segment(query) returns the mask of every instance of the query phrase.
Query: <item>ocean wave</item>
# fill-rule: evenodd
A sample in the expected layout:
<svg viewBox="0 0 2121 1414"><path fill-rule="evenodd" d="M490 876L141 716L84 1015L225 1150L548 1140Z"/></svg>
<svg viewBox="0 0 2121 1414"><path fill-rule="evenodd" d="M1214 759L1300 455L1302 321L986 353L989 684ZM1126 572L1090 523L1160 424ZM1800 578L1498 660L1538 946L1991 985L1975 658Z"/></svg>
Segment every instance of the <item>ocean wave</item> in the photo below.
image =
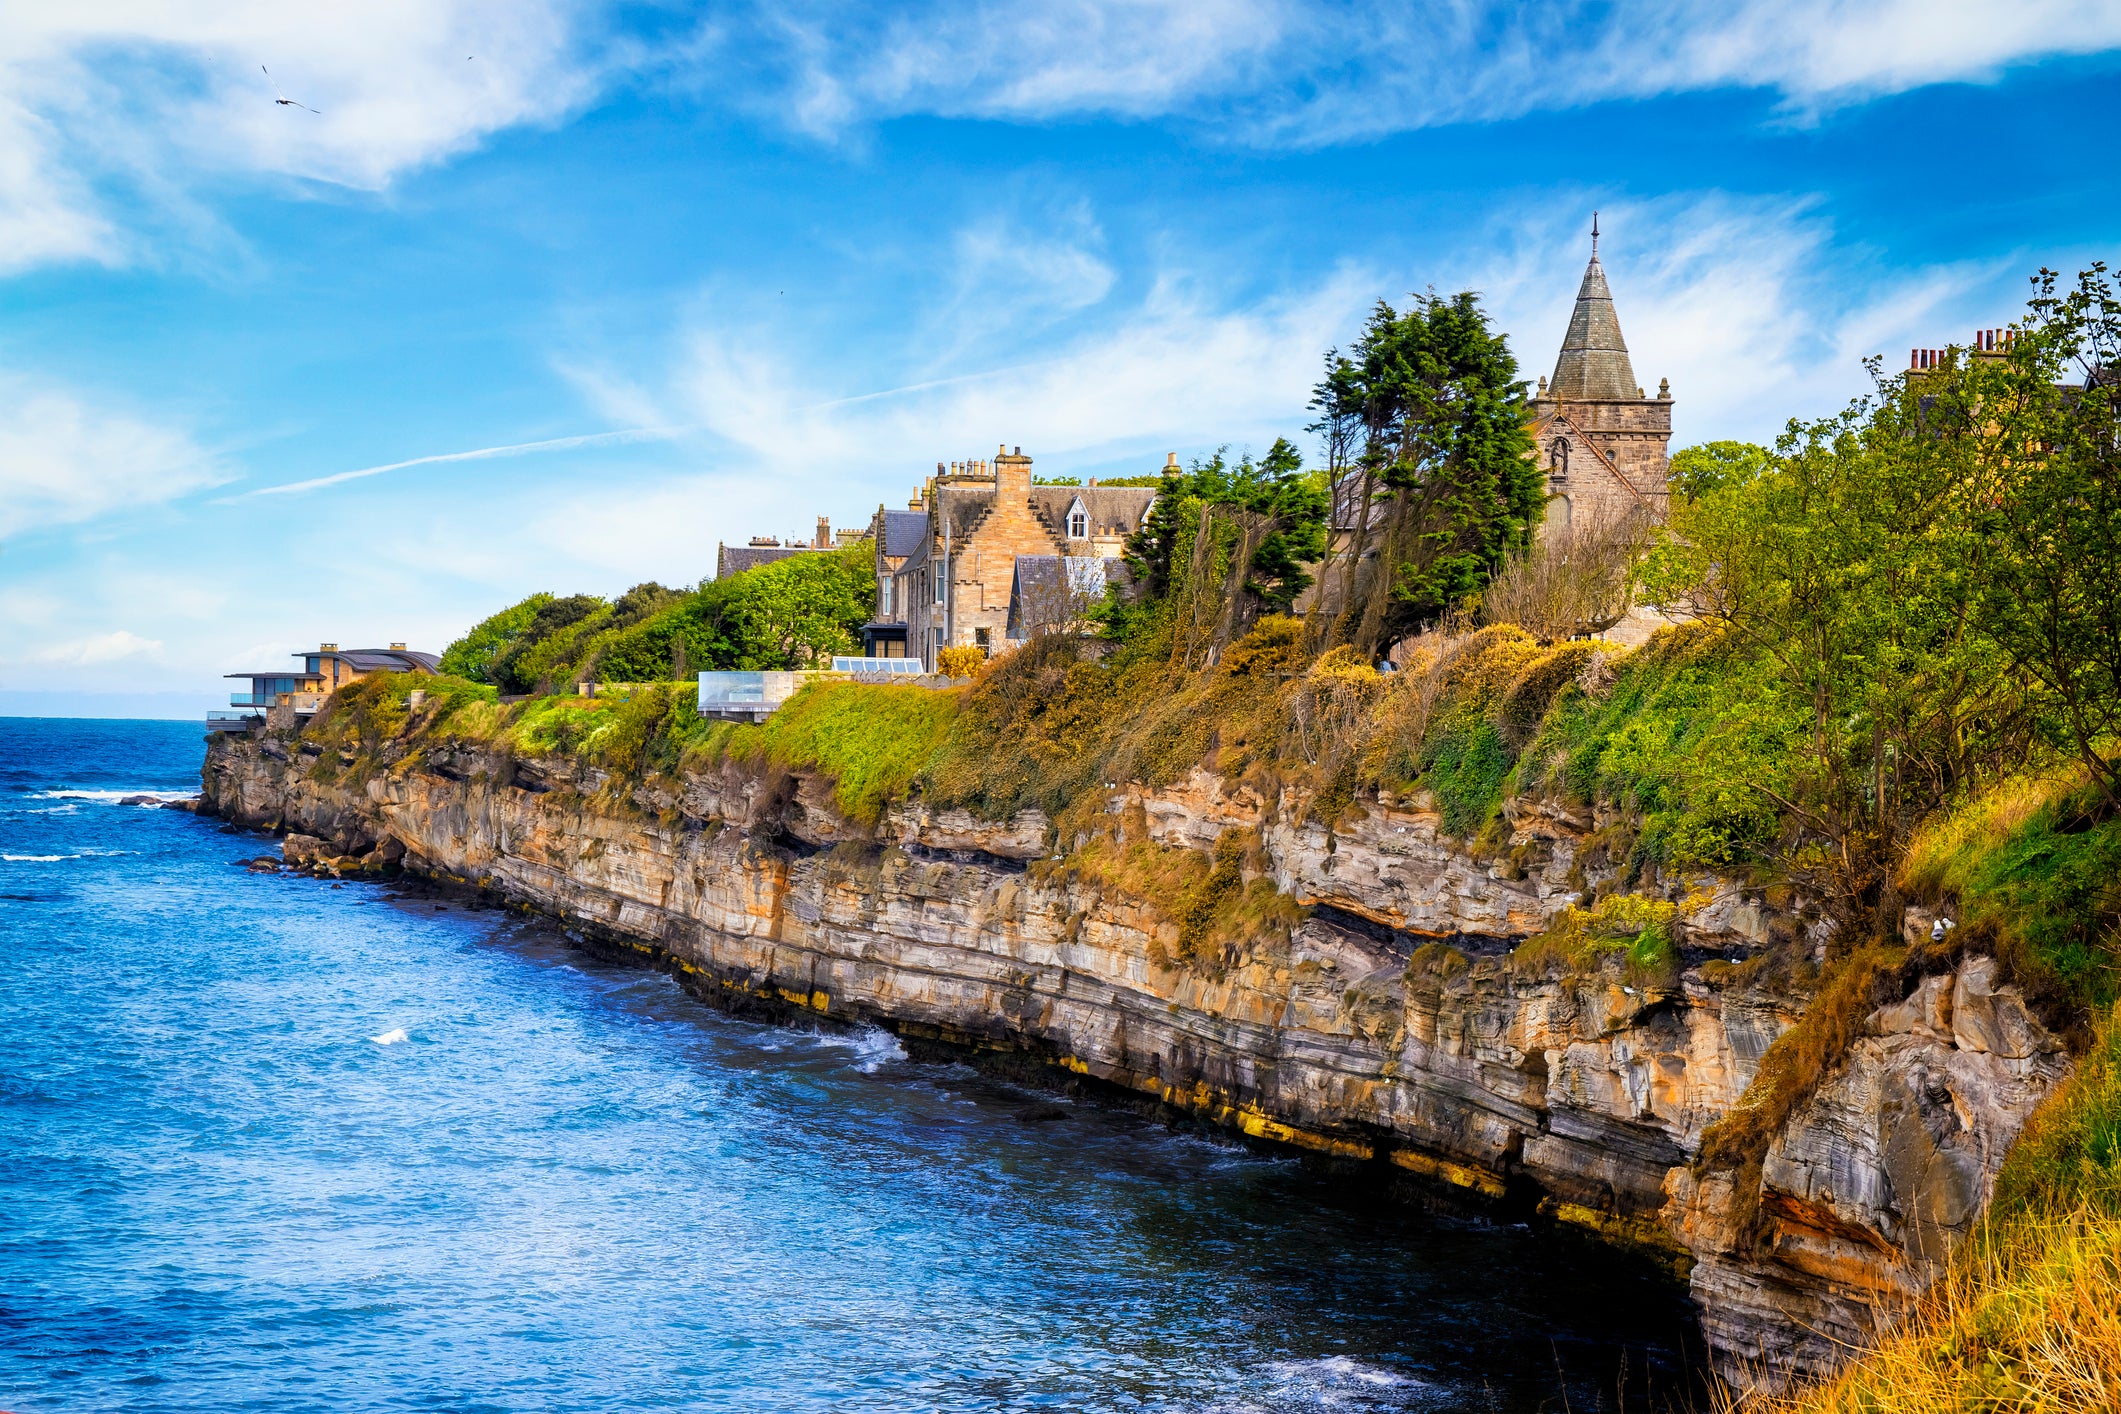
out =
<svg viewBox="0 0 2121 1414"><path fill-rule="evenodd" d="M1299 1391L1327 1396L1359 1392L1373 1395L1387 1390L1398 1391L1403 1396L1426 1388L1425 1382L1343 1355L1303 1360L1272 1362L1265 1367L1267 1372L1282 1384L1284 1393Z"/></svg>
<svg viewBox="0 0 2121 1414"><path fill-rule="evenodd" d="M409 1037L407 1032L402 1026L368 1038L371 1042L383 1046L387 1046L408 1041Z"/></svg>
<svg viewBox="0 0 2121 1414"><path fill-rule="evenodd" d="M75 852L60 854L0 854L0 861L15 862L57 862L89 858L98 858L135 855L139 851L90 848L84 848Z"/></svg>
<svg viewBox="0 0 2121 1414"><path fill-rule="evenodd" d="M59 788L31 793L30 798L76 800L113 804L141 797L152 797L155 805L172 800L188 799L196 795L197 791L150 788L140 788L105 790L99 789Z"/></svg>
<svg viewBox="0 0 2121 1414"><path fill-rule="evenodd" d="M908 1060L908 1056L896 1035L880 1028L864 1027L851 1032L810 1032L811 1039L819 1046L852 1051L859 1063L859 1069L864 1073L873 1073L884 1063Z"/></svg>

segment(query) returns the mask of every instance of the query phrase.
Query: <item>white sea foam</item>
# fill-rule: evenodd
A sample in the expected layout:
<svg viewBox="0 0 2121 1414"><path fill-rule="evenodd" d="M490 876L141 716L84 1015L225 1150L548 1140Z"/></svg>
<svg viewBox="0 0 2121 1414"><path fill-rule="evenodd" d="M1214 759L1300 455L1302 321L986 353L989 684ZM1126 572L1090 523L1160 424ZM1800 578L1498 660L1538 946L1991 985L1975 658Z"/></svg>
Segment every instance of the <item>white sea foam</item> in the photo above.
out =
<svg viewBox="0 0 2121 1414"><path fill-rule="evenodd" d="M863 1073L873 1073L884 1063L909 1059L896 1034L879 1028L865 1027L851 1032L818 1032L812 1037L817 1045L838 1049L846 1049L854 1052Z"/></svg>
<svg viewBox="0 0 2121 1414"><path fill-rule="evenodd" d="M387 1046L408 1041L409 1037L404 1028L398 1027L368 1038L375 1044Z"/></svg>
<svg viewBox="0 0 2121 1414"><path fill-rule="evenodd" d="M109 857L136 854L138 851L85 848L73 853L39 855L19 854L0 854L0 859L9 862L57 862L87 858Z"/></svg>
<svg viewBox="0 0 2121 1414"><path fill-rule="evenodd" d="M1388 1389L1409 1390L1421 1388L1421 1381L1345 1356L1338 1355L1307 1360L1273 1362L1266 1367L1268 1372L1287 1385L1321 1391L1383 1390Z"/></svg>
<svg viewBox="0 0 2121 1414"><path fill-rule="evenodd" d="M134 797L152 797L155 806L167 801L192 798L197 792L185 790L173 790L146 788L110 790L75 789L55 789L33 793L30 798L78 800L109 804L115 804Z"/></svg>

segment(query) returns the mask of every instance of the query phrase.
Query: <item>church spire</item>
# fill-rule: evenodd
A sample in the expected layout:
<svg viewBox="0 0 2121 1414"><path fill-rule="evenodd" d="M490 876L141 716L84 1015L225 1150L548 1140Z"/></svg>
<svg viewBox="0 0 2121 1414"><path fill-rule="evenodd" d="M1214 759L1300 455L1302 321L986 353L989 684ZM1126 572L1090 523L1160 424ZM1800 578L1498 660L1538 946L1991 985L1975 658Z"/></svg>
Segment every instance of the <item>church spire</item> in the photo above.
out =
<svg viewBox="0 0 2121 1414"><path fill-rule="evenodd" d="M1594 212L1591 254L1550 387L1550 397L1571 401L1635 400L1641 396L1598 254L1599 222Z"/></svg>

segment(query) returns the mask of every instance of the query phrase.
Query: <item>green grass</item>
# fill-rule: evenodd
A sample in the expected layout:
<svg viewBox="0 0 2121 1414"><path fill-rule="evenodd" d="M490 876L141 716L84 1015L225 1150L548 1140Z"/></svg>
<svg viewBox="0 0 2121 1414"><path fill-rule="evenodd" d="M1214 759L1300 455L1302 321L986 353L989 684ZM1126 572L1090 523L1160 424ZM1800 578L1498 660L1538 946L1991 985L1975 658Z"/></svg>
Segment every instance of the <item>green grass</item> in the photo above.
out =
<svg viewBox="0 0 2121 1414"><path fill-rule="evenodd" d="M1901 889L1915 897L1958 901L1963 923L1990 937L2020 979L2086 1013L2102 1012L2118 998L2116 958L2121 949L2121 819L2110 818L2103 797L2086 780L2082 769L2073 764L2009 781L1930 821L1917 836L1899 873Z"/></svg>
<svg viewBox="0 0 2121 1414"><path fill-rule="evenodd" d="M1666 901L1633 894L1612 894L1598 900L1590 910L1569 906L1553 917L1544 931L1527 940L1511 955L1512 966L1521 971L1541 971L1556 967L1573 972L1596 972L1609 960L1620 961L1625 978L1643 986L1669 987L1676 983L1680 967L1672 930L1678 906Z"/></svg>
<svg viewBox="0 0 2121 1414"><path fill-rule="evenodd" d="M834 779L836 804L851 819L874 824L891 801L903 798L935 760L959 714L962 694L920 687L826 682L807 685L762 724L717 724L700 733L691 750L704 759L732 758L818 772Z"/></svg>

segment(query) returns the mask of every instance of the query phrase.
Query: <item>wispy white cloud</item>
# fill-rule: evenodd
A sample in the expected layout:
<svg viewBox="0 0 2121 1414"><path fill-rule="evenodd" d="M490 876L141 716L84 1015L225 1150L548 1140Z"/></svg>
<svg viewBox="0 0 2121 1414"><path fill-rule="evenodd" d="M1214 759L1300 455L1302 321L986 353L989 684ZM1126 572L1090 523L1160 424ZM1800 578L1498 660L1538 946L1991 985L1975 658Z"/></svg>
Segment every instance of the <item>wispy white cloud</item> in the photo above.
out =
<svg viewBox="0 0 2121 1414"><path fill-rule="evenodd" d="M1868 387L1862 358L1948 337L1947 331L1997 319L2023 298L2009 262L1969 262L1885 271L1868 252L1839 242L1831 220L1809 199L1736 197L1721 193L1685 193L1648 201L1604 199L1604 262L1637 378L1651 394L1669 377L1675 400L1676 445L1718 436L1771 440L1790 416L1825 416ZM1498 254L1469 266L1464 281L1487 292L1500 324L1511 331L1528 378L1550 373L1587 255L1585 234L1558 223L1514 217L1485 246ZM1599 203L1587 192L1580 205Z"/></svg>
<svg viewBox="0 0 2121 1414"><path fill-rule="evenodd" d="M423 465L484 460L667 440L679 435L686 429L642 427L428 455L299 481L253 489L237 498L305 493L356 480Z"/></svg>
<svg viewBox="0 0 2121 1414"><path fill-rule="evenodd" d="M656 75L771 122L837 141L881 119L914 114L1040 122L1093 116L1177 120L1233 140L1268 146L1312 146L1447 122L1496 119L1588 103L1737 86L1771 91L1798 115L1942 81L1985 81L2016 64L2121 47L2121 0L1733 0L1729 3L1451 0L1415 6L1374 0L1058 0L1041 6L938 0L863 9L817 0L729 5L701 26L626 33L613 0L370 0L358 6L291 6L280 0L0 2L0 274L56 261L125 262L159 257L146 229L211 230L215 218L195 195L229 173L382 190L403 173L459 155L509 127L562 121L615 87ZM1095 287L1096 248L1080 245L1034 277L1077 291ZM276 104L261 65L315 113Z"/></svg>
<svg viewBox="0 0 2121 1414"><path fill-rule="evenodd" d="M0 6L0 272L68 258L120 262L139 256L138 232L124 233L122 208L153 207L146 220L196 221L185 193L204 179L229 172L291 177L377 190L405 171L463 152L497 130L563 115L597 91L605 65L589 52L579 12L596 8L566 0L369 0L358 6L291 5L260 0L77 0L69 4L13 3ZM279 105L262 64L291 96L317 111Z"/></svg>
<svg viewBox="0 0 2121 1414"><path fill-rule="evenodd" d="M1578 0L1536 6L1456 0L1426 5L1305 3L1301 0L1075 0L1035 7L997 5L981 0L934 0L865 20L837 5L781 4L763 30L781 41L785 109L800 127L828 135L879 117L921 113L1041 120L1091 114L1139 118L1178 114L1265 144L1314 144L1445 122L1490 119L1605 100L1737 86L1777 91L1793 109L1811 110L1944 81L1988 79L2010 65L2054 56L2093 53L2121 46L2121 3L2111 0L2021 0L2007 7L1984 0L1745 0L1714 6L1663 0L1621 6Z"/></svg>
<svg viewBox="0 0 2121 1414"><path fill-rule="evenodd" d="M945 376L848 393L848 355L829 329L803 330L784 320L696 312L661 368L601 369L583 379L632 412L699 426L706 443L697 472L631 488L625 496L571 496L525 528L545 556L564 553L615 575L644 564L701 563L708 537L805 529L813 514L864 515L880 500L896 506L935 462L991 455L997 443L1024 446L1045 470L1153 469L1170 449L1190 453L1224 443L1262 447L1278 434L1300 438L1322 353L1355 335L1373 299L1424 286L1477 289L1518 352L1527 380L1550 371L1587 255L1584 231L1525 214L1525 204L1502 194L1422 270L1346 265L1264 301L1243 298L1212 279L1213 253L1151 273L1144 295L1122 301L1106 291L1080 326L1006 350L968 349ZM1828 414L1867 385L1860 358L1977 322L2012 297L2008 268L1973 264L1878 275L1866 251L1845 247L1814 202L1695 193L1648 201L1606 199L1606 262L1639 378L1653 393L1661 376L1673 380L1679 444L1718 436L1772 439L1786 417ZM998 299L990 313L1001 328L1047 298L1036 283ZM862 352L873 368L905 364L874 347Z"/></svg>
<svg viewBox="0 0 2121 1414"><path fill-rule="evenodd" d="M148 639L126 630L117 630L57 644L37 654L40 661L74 667L90 667L139 658L160 657L163 645L159 640Z"/></svg>
<svg viewBox="0 0 2121 1414"><path fill-rule="evenodd" d="M112 511L164 502L227 479L227 472L185 432L94 403L77 392L37 379L0 371L0 537L37 528L83 522Z"/></svg>

